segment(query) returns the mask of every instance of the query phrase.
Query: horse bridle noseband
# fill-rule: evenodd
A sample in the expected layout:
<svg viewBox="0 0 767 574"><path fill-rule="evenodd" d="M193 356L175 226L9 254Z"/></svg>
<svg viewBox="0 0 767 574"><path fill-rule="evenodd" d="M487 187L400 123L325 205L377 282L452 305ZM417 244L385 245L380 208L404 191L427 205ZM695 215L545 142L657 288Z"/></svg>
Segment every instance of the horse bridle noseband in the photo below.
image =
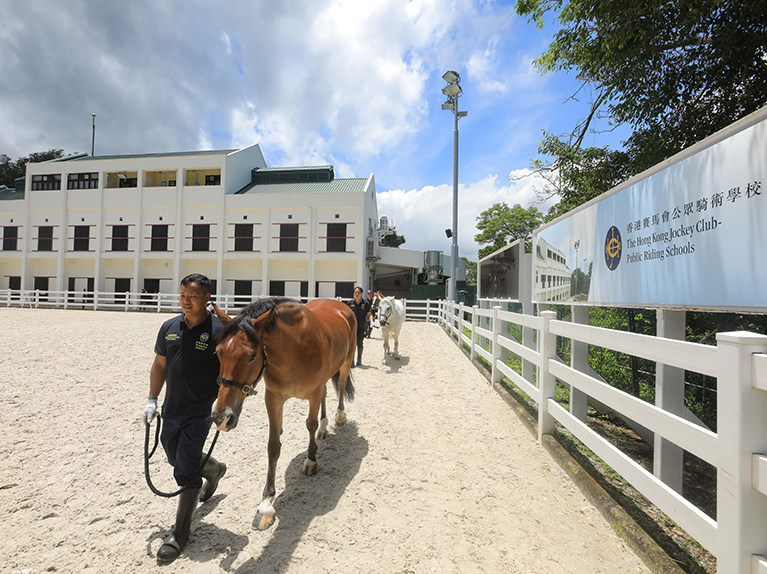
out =
<svg viewBox="0 0 767 574"><path fill-rule="evenodd" d="M220 385L222 384L240 389L246 396L257 393L255 387L262 376L267 366L267 357L265 348L262 344L263 364L258 374L253 382L249 384L241 383L219 376L216 378L216 382Z"/></svg>

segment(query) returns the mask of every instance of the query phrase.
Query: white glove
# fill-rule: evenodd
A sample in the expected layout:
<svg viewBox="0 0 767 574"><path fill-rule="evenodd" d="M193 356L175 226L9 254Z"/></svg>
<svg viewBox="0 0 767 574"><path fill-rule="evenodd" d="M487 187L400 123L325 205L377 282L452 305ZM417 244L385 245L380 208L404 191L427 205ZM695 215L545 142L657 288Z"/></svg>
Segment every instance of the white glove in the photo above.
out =
<svg viewBox="0 0 767 574"><path fill-rule="evenodd" d="M157 410L157 398L150 398L142 414L142 418L147 424L151 424L156 414Z"/></svg>

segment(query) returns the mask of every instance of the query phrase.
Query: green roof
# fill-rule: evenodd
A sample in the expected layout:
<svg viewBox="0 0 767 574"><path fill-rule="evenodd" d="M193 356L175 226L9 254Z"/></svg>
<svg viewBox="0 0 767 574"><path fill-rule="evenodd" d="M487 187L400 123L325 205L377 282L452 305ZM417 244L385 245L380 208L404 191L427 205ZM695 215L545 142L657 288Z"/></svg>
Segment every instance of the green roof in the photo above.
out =
<svg viewBox="0 0 767 574"><path fill-rule="evenodd" d="M82 161L103 160L126 159L136 159L153 158L176 157L202 156L217 155L227 155L239 150L235 149L229 149L225 150L203 150L195 151L173 152L144 153L89 156L89 155L60 158L58 161Z"/></svg>
<svg viewBox="0 0 767 574"><path fill-rule="evenodd" d="M9 200L23 200L25 196L24 190L17 191L15 188L9 188L5 186L0 186L0 201Z"/></svg>
<svg viewBox="0 0 767 574"><path fill-rule="evenodd" d="M330 181L307 182L295 183L251 183L236 193L242 195L270 195L293 194L324 194L347 193L360 193L364 192L367 178L343 178Z"/></svg>

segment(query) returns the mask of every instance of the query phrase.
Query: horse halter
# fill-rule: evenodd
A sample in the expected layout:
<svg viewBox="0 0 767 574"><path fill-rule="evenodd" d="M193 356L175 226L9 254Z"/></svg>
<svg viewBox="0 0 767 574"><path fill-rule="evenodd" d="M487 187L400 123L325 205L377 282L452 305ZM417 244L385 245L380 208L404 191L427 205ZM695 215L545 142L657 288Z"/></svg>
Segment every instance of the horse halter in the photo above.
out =
<svg viewBox="0 0 767 574"><path fill-rule="evenodd" d="M222 384L240 389L246 396L257 393L255 387L262 376L267 366L267 357L265 349L262 344L263 360L263 364L258 374L253 382L249 384L241 383L219 376L215 379L219 386Z"/></svg>

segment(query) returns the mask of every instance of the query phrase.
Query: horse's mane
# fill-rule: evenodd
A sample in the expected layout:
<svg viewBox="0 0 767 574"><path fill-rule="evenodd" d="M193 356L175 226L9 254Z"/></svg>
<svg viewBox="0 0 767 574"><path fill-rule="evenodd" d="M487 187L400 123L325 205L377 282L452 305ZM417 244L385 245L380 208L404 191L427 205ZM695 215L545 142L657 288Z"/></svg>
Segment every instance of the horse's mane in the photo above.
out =
<svg viewBox="0 0 767 574"><path fill-rule="evenodd" d="M279 305L285 303L301 304L298 300L286 297L268 297L257 300L243 308L238 315L225 325L216 335L216 344L228 337L232 335L239 330L244 332L255 340L259 340L259 334L253 326L252 320L273 309ZM269 320L262 330L262 333L269 333L275 326L275 316L273 313Z"/></svg>

